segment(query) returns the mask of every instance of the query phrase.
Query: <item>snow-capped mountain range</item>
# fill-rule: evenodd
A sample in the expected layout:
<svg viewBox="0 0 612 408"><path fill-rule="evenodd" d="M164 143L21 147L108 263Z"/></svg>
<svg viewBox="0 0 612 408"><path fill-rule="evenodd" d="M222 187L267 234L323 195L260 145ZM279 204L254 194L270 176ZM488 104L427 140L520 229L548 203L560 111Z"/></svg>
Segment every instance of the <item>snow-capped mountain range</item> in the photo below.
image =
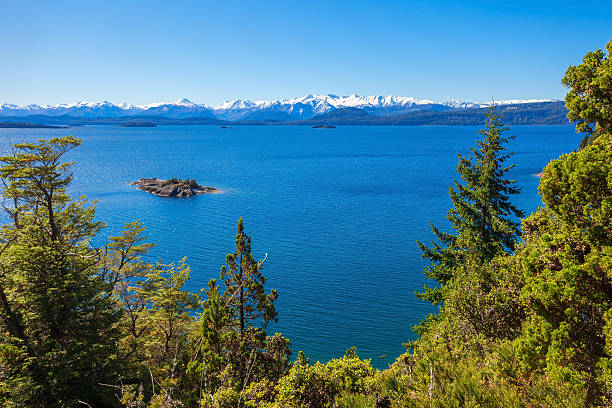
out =
<svg viewBox="0 0 612 408"><path fill-rule="evenodd" d="M84 118L138 116L161 116L171 118L205 117L226 120L303 120L338 109L349 108L359 108L373 115L384 116L418 110L426 110L445 111L449 110L487 107L492 104L501 105L549 102L555 101L548 99L512 100L489 102L468 102L452 100L440 103L429 100L421 100L410 97L390 96L340 96L329 94L327 95L311 95L289 99L268 101L230 100L213 107L203 104L198 104L184 98L168 103L156 103L144 105L115 104L108 101L98 102L78 102L70 104L50 105L29 105L21 106L10 104L0 104L0 117L22 117L32 115L58 116L65 115Z"/></svg>

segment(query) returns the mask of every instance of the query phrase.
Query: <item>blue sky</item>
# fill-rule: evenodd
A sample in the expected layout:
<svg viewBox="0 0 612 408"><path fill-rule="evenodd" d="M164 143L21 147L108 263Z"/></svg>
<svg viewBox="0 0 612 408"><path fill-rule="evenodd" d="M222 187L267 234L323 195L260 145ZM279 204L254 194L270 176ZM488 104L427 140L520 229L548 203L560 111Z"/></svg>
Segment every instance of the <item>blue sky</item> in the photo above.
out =
<svg viewBox="0 0 612 408"><path fill-rule="evenodd" d="M579 63L586 51L604 47L612 35L612 2L512 1L429 2L395 1L187 1L47 1L7 0L0 3L0 102L54 104L79 100L142 103L174 100L182 97L212 105L234 98L273 99L321 93L373 95L390 94L445 101L450 99L477 100L528 98L563 98L565 90L559 82L568 65Z"/></svg>

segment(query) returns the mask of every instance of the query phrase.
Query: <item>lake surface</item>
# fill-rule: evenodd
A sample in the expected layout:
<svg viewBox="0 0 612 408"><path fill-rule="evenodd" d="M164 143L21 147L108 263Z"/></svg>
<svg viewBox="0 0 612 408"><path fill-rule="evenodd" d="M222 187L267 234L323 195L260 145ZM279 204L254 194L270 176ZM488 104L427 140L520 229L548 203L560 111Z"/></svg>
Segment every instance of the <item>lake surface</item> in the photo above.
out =
<svg viewBox="0 0 612 408"><path fill-rule="evenodd" d="M155 128L122 128L110 126L91 126L66 129L0 129L0 149L7 153L10 143L71 134L82 139L84 144L68 157L75 160L73 194L83 194L98 201L98 217L108 223L103 235L117 235L124 223L139 219L148 227L147 237L158 246L151 252L151 260L178 261L185 255L192 269L190 288L197 290L218 276L227 252L233 252L236 221L243 216L247 233L252 236L254 255L259 259L269 254L262 271L268 278L267 287L277 289L280 295L277 305L279 323L270 330L281 332L292 341L294 356L301 349L314 361L340 357L349 346L355 346L362 357L371 358L375 367L384 368L405 350L401 344L415 337L410 328L433 309L413 295L426 284L420 252L415 241L432 239L429 223L446 227L445 213L449 207L448 186L456 176L457 153L467 154L478 136L478 127L342 127L335 129L315 129L297 126L248 126L223 129L212 126L162 126ZM514 126L509 133L517 136L508 147L516 153L511 162L518 164L512 174L524 191L514 201L529 214L541 205L535 176L551 159L573 150L581 139L570 126ZM162 198L140 191L125 183L143 177L176 177L196 179L200 184L218 187L223 193L180 199Z"/></svg>

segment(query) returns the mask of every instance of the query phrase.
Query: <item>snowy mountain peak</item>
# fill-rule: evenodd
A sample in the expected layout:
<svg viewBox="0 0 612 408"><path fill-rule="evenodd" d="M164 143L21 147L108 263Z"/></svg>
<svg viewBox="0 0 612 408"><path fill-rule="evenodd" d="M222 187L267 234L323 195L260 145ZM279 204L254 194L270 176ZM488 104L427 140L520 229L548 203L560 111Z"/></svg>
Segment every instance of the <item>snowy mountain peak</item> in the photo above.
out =
<svg viewBox="0 0 612 408"><path fill-rule="evenodd" d="M220 104L214 107L214 110L220 110L241 109L246 109L256 105L257 104L249 100L237 99L232 100L227 100Z"/></svg>
<svg viewBox="0 0 612 408"><path fill-rule="evenodd" d="M195 106L196 104L186 98L181 98L179 99L173 103L172 103L173 105L182 106Z"/></svg>
<svg viewBox="0 0 612 408"><path fill-rule="evenodd" d="M107 100L100 102L90 102L78 101L70 104L48 105L30 105L22 106L6 103L0 105L0 116L12 116L47 115L51 116L66 115L81 117L112 117L141 115L162 116L173 118L206 117L230 120L299 120L306 119L338 109L357 108L374 115L382 116L417 110L432 109L439 110L479 108L495 105L554 102L550 99L541 99L511 100L484 102L470 102L454 100L438 103L426 99L389 95L362 96L355 94L340 96L333 94L309 94L304 96L287 99L253 101L242 99L228 100L212 108L203 104L197 104L186 98L181 98L173 102L162 102L143 105L133 105L125 103L115 104Z"/></svg>

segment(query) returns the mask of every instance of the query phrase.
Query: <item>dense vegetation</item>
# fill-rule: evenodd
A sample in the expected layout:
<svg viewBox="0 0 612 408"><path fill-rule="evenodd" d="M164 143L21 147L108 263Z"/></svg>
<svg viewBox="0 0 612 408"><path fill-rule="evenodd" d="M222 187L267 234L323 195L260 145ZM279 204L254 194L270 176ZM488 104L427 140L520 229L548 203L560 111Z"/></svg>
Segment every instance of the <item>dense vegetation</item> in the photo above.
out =
<svg viewBox="0 0 612 408"><path fill-rule="evenodd" d="M570 66L561 82L570 89L565 99L566 105L569 110L568 119L577 122L577 130L586 134L579 147L586 146L600 135L612 133L612 39L606 46L607 54L602 50L587 53L583 59L583 63L576 66Z"/></svg>
<svg viewBox="0 0 612 408"><path fill-rule="evenodd" d="M384 116L377 116L356 108L344 108L314 117L295 124L322 124L345 125L372 125L413 126L426 125L477 126L485 124L485 115L489 108L475 108L443 111L431 110L424 110L405 112ZM568 111L563 102L542 102L500 106L498 108L498 113L502 115L506 124L517 125L549 125L570 124L566 116Z"/></svg>
<svg viewBox="0 0 612 408"><path fill-rule="evenodd" d="M195 181L197 180L187 179L182 179L174 177L170 178L170 179L162 181L161 185L165 186L168 185L180 184L181 185L193 187L197 187L200 185Z"/></svg>
<svg viewBox="0 0 612 408"><path fill-rule="evenodd" d="M255 259L241 218L238 222L234 251L228 255L218 280L212 279L205 290L195 293L183 289L191 271L184 261L169 265L143 260L152 245L145 241L143 224L129 223L118 237L111 237L102 248L91 245L103 224L95 219L95 207L83 198L75 201L66 192L72 177L64 156L82 142L68 137L15 145L13 154L0 158L5 210L11 222L0 229L0 405L7 407L436 407L579 407L612 405L612 136L609 125L610 66L602 52L586 54L585 65L594 61L608 68L595 70L601 99L579 89L593 71L581 66L568 69L570 114L583 119L578 129L590 134L584 148L553 161L544 169L539 189L545 206L523 220L520 231L513 217L523 215L510 200L519 191L507 176L507 131L493 111L471 157L459 157L458 172L461 178L450 190L453 206L447 214L454 228L450 233L433 228L438 242L420 247L431 265L426 272L438 284L418 295L439 305L439 311L416 327L420 336L387 370L377 371L351 347L343 357L324 363L311 361L300 351L292 362L289 340L268 330L277 318L275 303L279 294L265 288L264 261Z"/></svg>

